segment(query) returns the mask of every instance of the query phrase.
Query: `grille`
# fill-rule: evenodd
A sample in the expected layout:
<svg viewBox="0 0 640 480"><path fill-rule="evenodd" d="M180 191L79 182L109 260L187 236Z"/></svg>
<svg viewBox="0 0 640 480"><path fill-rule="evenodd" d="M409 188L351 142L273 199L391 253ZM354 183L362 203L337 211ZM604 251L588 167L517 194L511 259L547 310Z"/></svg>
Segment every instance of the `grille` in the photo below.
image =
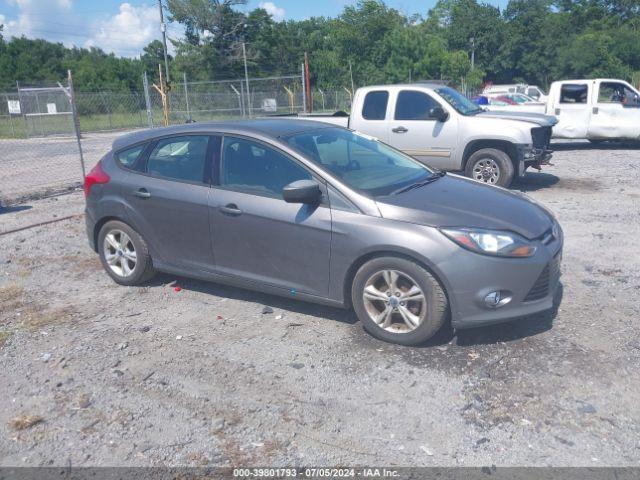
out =
<svg viewBox="0 0 640 480"><path fill-rule="evenodd" d="M523 301L528 302L539 300L547 296L550 291L550 287L554 286L560 275L560 265L561 261L558 253L552 261L547 264L532 287Z"/></svg>
<svg viewBox="0 0 640 480"><path fill-rule="evenodd" d="M552 130L551 127L536 127L531 129L533 147L539 149L548 149L550 142Z"/></svg>

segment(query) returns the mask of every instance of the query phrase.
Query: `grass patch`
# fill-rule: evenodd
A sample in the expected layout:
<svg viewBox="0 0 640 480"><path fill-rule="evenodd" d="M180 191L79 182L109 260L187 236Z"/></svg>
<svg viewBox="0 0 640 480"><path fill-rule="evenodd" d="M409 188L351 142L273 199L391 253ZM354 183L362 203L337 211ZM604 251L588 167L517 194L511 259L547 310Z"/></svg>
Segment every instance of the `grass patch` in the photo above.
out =
<svg viewBox="0 0 640 480"><path fill-rule="evenodd" d="M38 415L20 415L8 421L8 426L14 430L24 430L31 427L44 421L44 418Z"/></svg>
<svg viewBox="0 0 640 480"><path fill-rule="evenodd" d="M21 314L21 326L25 329L31 331L36 331L45 327L60 325L66 323L73 317L75 310L71 307L65 307L50 309L44 309L41 305L37 304L35 305L31 305L24 309Z"/></svg>
<svg viewBox="0 0 640 480"><path fill-rule="evenodd" d="M8 312L13 309L15 309L23 304L24 287L22 285L14 284L10 284L0 288L0 311Z"/></svg>
<svg viewBox="0 0 640 480"><path fill-rule="evenodd" d="M3 348L7 341L13 334L12 332L6 331L0 331L0 349Z"/></svg>

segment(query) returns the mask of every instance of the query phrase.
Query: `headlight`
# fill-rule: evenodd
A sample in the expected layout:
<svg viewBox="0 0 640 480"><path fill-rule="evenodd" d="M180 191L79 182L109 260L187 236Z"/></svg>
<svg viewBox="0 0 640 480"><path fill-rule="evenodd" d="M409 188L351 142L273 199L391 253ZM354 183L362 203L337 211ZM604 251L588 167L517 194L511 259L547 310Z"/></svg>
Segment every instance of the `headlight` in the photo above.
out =
<svg viewBox="0 0 640 480"><path fill-rule="evenodd" d="M467 228L441 228L440 231L453 241L464 248L479 253L498 256L509 257L531 257L536 251L536 247L531 244L528 240L512 232L498 231Z"/></svg>

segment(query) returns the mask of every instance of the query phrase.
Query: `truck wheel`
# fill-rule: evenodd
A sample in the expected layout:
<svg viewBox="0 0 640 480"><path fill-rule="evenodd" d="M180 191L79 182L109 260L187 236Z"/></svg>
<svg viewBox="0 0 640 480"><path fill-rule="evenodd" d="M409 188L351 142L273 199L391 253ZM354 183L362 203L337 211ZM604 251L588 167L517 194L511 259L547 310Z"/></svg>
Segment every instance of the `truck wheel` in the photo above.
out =
<svg viewBox="0 0 640 480"><path fill-rule="evenodd" d="M511 184L514 176L514 166L509 156L504 151L491 148L485 148L474 152L469 158L466 165L465 174L472 179L489 184L507 187Z"/></svg>

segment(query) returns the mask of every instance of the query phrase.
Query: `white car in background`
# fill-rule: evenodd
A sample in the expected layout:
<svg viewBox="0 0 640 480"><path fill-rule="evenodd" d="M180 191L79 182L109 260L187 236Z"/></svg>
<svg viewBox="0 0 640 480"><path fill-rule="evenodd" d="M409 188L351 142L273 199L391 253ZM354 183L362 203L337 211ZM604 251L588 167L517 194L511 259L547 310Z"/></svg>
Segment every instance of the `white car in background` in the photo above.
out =
<svg viewBox="0 0 640 480"><path fill-rule="evenodd" d="M502 85L490 85L485 88L482 95L497 94L511 94L518 93L523 94L539 102L545 102L547 99L547 94L539 87L535 85L517 84L506 84Z"/></svg>
<svg viewBox="0 0 640 480"><path fill-rule="evenodd" d="M489 104L483 105L488 111L512 111L536 113L542 113L545 105L543 102L539 102L526 95L518 93L495 93L491 94L483 94Z"/></svg>

